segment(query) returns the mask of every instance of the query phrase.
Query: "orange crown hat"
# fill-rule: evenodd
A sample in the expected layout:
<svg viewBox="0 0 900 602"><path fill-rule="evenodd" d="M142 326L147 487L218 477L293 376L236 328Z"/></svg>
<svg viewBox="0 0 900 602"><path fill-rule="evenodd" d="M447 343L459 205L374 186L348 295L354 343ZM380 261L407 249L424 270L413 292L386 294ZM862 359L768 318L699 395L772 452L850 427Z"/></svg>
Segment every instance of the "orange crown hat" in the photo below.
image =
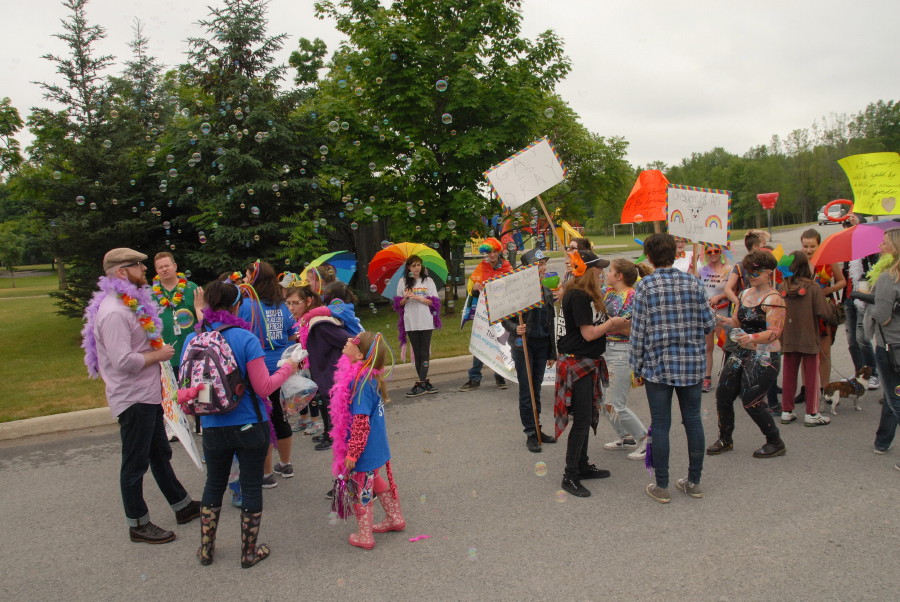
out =
<svg viewBox="0 0 900 602"><path fill-rule="evenodd" d="M483 243L479 246L479 253L500 252L502 249L502 245L498 239L492 237L484 239Z"/></svg>

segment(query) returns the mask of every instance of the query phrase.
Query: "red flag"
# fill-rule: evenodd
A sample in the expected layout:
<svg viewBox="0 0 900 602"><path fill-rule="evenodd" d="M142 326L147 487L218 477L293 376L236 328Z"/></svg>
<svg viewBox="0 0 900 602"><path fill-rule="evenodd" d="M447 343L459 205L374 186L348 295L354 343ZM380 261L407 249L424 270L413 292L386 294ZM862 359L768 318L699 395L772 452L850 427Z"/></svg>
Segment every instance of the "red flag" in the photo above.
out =
<svg viewBox="0 0 900 602"><path fill-rule="evenodd" d="M660 170L647 170L640 173L632 190L623 208L621 219L622 223L637 223L653 221L665 221L667 217L667 187L669 183Z"/></svg>

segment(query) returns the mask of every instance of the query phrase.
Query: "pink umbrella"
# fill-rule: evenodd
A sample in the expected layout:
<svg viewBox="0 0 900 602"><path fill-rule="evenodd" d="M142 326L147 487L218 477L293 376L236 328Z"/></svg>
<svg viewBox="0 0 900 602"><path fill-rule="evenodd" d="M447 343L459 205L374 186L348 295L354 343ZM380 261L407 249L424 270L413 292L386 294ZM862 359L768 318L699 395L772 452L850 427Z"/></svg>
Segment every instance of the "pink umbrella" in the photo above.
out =
<svg viewBox="0 0 900 602"><path fill-rule="evenodd" d="M811 259L812 265L818 266L854 260L879 252L884 231L900 228L900 223L892 220L884 220L876 222L860 224L843 230L826 238L818 248Z"/></svg>

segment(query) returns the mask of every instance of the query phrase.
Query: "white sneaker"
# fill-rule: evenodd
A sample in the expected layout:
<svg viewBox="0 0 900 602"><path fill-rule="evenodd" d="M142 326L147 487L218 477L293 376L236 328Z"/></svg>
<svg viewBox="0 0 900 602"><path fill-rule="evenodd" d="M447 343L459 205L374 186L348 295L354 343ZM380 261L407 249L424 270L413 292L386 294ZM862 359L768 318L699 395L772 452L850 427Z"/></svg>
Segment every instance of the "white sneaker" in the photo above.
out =
<svg viewBox="0 0 900 602"><path fill-rule="evenodd" d="M306 428L303 432L304 435L316 435L321 433L323 429L323 424L317 421L312 421Z"/></svg>
<svg viewBox="0 0 900 602"><path fill-rule="evenodd" d="M826 425L830 424L831 419L820 414L812 414L814 415L807 414L804 419L804 426L813 427L822 425Z"/></svg>
<svg viewBox="0 0 900 602"><path fill-rule="evenodd" d="M627 454L627 458L633 460L645 460L646 455L647 439L645 438L641 440L641 441L637 449L631 453Z"/></svg>
<svg viewBox="0 0 900 602"><path fill-rule="evenodd" d="M880 386L880 382L877 376L873 376L869 378L868 383L868 389L870 390L874 390L879 388Z"/></svg>
<svg viewBox="0 0 900 602"><path fill-rule="evenodd" d="M787 412L786 411L781 413L781 420L780 418L782 424L788 424L792 422L797 420L797 417L793 411Z"/></svg>
<svg viewBox="0 0 900 602"><path fill-rule="evenodd" d="M634 439L630 437L626 437L624 438L620 438L614 441L604 444L604 449L611 450L615 450L634 449L638 447L638 443Z"/></svg>

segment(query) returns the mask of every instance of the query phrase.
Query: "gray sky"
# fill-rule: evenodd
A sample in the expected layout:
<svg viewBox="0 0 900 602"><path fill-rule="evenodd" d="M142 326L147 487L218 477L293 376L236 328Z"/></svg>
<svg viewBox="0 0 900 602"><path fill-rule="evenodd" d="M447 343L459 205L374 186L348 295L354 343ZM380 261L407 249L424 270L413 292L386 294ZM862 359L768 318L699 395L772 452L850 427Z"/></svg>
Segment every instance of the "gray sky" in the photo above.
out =
<svg viewBox="0 0 900 602"><path fill-rule="evenodd" d="M563 39L574 68L558 89L590 130L604 136L623 135L630 143L628 158L635 166L659 159L671 165L690 155L720 146L737 155L797 128L808 128L814 120L836 113L855 113L877 99L900 100L900 38L896 30L900 17L898 0L859 0L855 2L828 0L758 0L754 2L643 0L523 0L524 35L531 38L543 30L554 29ZM64 43L50 36L61 31L60 21L68 13L57 0L15 0L4 11L4 34L0 39L0 97L8 95L25 119L31 107L46 104L33 81L61 82L49 62L39 58L43 53L65 53ZM106 27L108 36L99 50L126 61L133 17L143 20L152 53L167 67L182 62L186 38L202 33L195 23L208 14L207 3L195 0L136 2L132 0L92 0L88 7L89 22ZM328 22L313 18L313 0L271 0L269 33L289 33L290 37L281 56L285 62L298 37L321 37L332 51L341 37Z"/></svg>

